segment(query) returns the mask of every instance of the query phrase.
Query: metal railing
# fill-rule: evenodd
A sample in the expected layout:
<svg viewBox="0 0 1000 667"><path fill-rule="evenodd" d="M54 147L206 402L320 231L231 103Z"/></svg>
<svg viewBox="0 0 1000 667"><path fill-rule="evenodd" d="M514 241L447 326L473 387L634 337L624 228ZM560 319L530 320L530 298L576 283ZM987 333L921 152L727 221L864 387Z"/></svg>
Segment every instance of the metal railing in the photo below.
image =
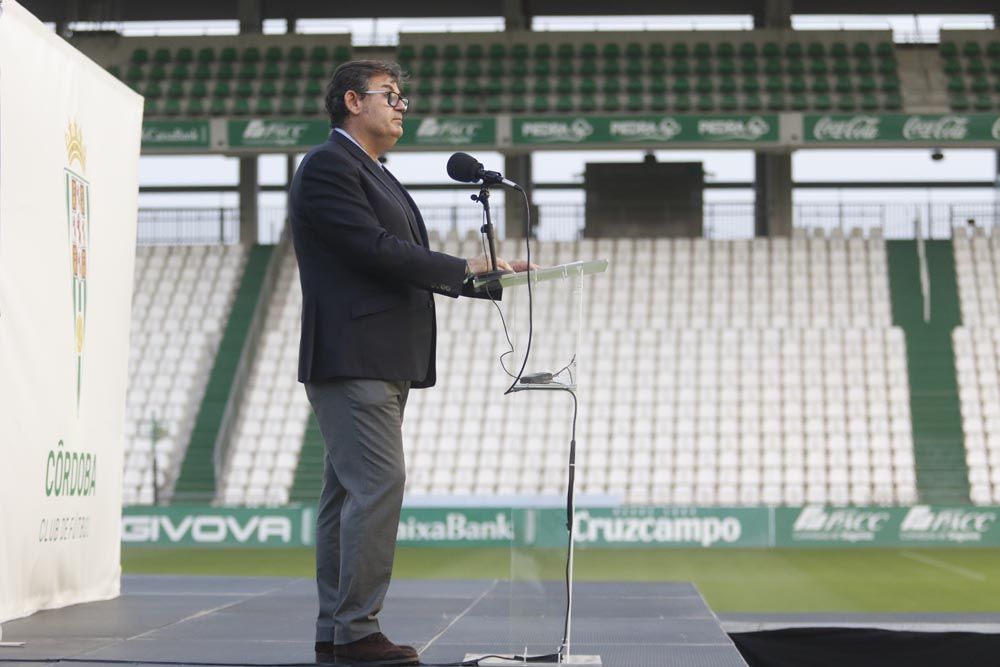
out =
<svg viewBox="0 0 1000 667"><path fill-rule="evenodd" d="M887 239L912 239L918 236L928 239L948 239L956 228L973 227L991 228L1000 225L1000 201L992 202L898 203L874 202L799 203L793 206L793 223L795 228L828 234L834 230L848 231L858 229L869 235L876 229ZM139 215L138 244L143 245L166 244L229 244L239 242L239 210L235 208L191 208L187 209L140 209ZM704 234L706 238L721 239L751 238L754 232L754 204L750 202L711 202L703 205ZM542 240L570 240L583 237L586 208L581 204L543 204L536 207L535 236ZM464 205L431 205L420 207L427 229L443 236L451 232L463 236L469 231L478 230L482 222L482 210ZM285 208L261 208L258 229L258 242L275 245L280 239L285 225ZM493 219L499 237L504 237L504 206L493 206Z"/></svg>

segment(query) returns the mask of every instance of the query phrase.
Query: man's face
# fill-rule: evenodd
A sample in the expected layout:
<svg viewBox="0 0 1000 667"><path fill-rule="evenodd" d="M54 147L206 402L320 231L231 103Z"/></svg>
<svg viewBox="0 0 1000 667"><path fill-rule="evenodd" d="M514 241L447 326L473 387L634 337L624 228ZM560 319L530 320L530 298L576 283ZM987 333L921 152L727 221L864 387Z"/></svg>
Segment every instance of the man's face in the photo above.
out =
<svg viewBox="0 0 1000 667"><path fill-rule="evenodd" d="M383 152L393 147L403 133L403 112L401 102L394 108L389 106L386 95L369 93L360 97L360 113L358 120L361 131L370 137L372 143L377 145L379 152ZM393 92L401 96L398 83L387 74L380 74L374 76L370 79L366 90Z"/></svg>

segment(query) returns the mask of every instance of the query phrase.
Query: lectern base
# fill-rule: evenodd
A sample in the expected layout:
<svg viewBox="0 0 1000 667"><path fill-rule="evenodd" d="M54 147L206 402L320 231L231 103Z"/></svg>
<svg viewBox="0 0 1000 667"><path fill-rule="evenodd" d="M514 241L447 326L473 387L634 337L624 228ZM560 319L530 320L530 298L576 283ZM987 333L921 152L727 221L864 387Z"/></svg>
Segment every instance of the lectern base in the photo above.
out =
<svg viewBox="0 0 1000 667"><path fill-rule="evenodd" d="M600 655L570 655L564 657L562 662L540 662L524 661L513 657L505 658L492 657L483 659L478 664L483 667L551 667L551 665L558 664L567 667L600 667L602 663ZM482 658L483 654L466 654L463 663Z"/></svg>

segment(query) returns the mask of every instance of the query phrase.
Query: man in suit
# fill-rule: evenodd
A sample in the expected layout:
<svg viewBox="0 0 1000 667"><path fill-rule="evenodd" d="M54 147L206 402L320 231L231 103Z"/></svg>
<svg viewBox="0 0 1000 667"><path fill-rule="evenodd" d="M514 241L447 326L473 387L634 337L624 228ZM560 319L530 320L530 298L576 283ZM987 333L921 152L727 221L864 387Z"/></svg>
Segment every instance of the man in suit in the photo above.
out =
<svg viewBox="0 0 1000 667"><path fill-rule="evenodd" d="M339 66L327 87L326 104L332 128L328 142L311 150L301 162L289 189L292 237L299 266L303 301L299 372L326 443L324 481L317 521L317 581L319 604L315 647L317 662L342 663L415 664L419 657L412 647L396 645L381 634L377 617L389 585L405 478L401 426L408 390L435 384L435 317L433 292L456 297L464 292L469 276L490 269L486 256L465 259L431 251L421 214L407 192L378 160L403 135L402 119L408 105L400 90L401 73L397 65L372 61L354 61ZM498 260L499 269L525 270L524 263Z"/></svg>

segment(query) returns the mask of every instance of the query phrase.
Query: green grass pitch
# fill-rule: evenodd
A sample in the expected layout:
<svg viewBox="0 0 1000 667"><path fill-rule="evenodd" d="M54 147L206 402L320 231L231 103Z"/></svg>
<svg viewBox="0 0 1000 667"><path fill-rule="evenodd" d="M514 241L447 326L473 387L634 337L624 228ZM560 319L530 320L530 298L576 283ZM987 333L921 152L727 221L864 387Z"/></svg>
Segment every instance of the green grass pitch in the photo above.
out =
<svg viewBox="0 0 1000 667"><path fill-rule="evenodd" d="M759 549L699 550L677 549L626 550L577 550L575 570L577 580L646 581L693 581L715 612L1000 612L1000 549ZM178 574L246 576L314 577L314 551L306 548L273 549L124 547L122 557L124 574ZM511 550L491 548L400 548L397 552L394 577L418 579L562 579L566 554L560 550Z"/></svg>

